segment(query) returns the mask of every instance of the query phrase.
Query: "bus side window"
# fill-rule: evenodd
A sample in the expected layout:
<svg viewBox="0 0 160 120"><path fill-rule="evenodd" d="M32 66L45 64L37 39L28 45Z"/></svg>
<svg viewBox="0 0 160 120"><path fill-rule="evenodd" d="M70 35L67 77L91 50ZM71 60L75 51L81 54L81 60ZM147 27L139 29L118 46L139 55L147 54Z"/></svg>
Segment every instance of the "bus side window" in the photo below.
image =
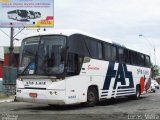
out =
<svg viewBox="0 0 160 120"><path fill-rule="evenodd" d="M102 51L102 43L98 42L98 58L101 59L103 58Z"/></svg>
<svg viewBox="0 0 160 120"><path fill-rule="evenodd" d="M149 56L145 56L145 67L150 67L150 60Z"/></svg>
<svg viewBox="0 0 160 120"><path fill-rule="evenodd" d="M126 64L130 64L130 58L129 51L126 49L124 49L124 59Z"/></svg>
<svg viewBox="0 0 160 120"><path fill-rule="evenodd" d="M131 54L131 64L133 65L137 65L137 53L132 51Z"/></svg>
<svg viewBox="0 0 160 120"><path fill-rule="evenodd" d="M67 71L68 75L78 75L80 72L82 65L83 61L83 57L76 54L70 53L68 55L68 64Z"/></svg>
<svg viewBox="0 0 160 120"><path fill-rule="evenodd" d="M111 46L111 61L116 61L117 60L117 56L116 47L115 46Z"/></svg>
<svg viewBox="0 0 160 120"><path fill-rule="evenodd" d="M145 61L144 60L144 55L139 53L137 55L137 61L139 66L144 66Z"/></svg>
<svg viewBox="0 0 160 120"><path fill-rule="evenodd" d="M118 50L119 56L119 61L120 63L124 63L124 49L123 48L119 48Z"/></svg>
<svg viewBox="0 0 160 120"><path fill-rule="evenodd" d="M89 57L96 58L97 60L98 56L98 48L97 41L95 39L91 38L87 37L89 38L86 38L86 42L88 50L91 56Z"/></svg>
<svg viewBox="0 0 160 120"><path fill-rule="evenodd" d="M108 44L104 44L104 54L105 60L111 60L111 52L110 45Z"/></svg>

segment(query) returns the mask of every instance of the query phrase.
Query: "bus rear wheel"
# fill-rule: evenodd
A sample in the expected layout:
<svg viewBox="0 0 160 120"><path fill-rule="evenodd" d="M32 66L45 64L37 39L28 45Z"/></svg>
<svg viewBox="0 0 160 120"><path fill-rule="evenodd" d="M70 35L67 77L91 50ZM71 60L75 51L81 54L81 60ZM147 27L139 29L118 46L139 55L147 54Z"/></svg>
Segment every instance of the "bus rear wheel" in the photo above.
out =
<svg viewBox="0 0 160 120"><path fill-rule="evenodd" d="M140 86L138 84L136 87L136 93L134 95L128 96L129 99L134 100L138 100L140 97L141 91L140 90Z"/></svg>
<svg viewBox="0 0 160 120"><path fill-rule="evenodd" d="M140 86L138 84L136 87L136 92L134 96L133 95L133 99L139 100L138 99L140 98L141 91L140 90Z"/></svg>
<svg viewBox="0 0 160 120"><path fill-rule="evenodd" d="M87 102L84 104L88 107L92 107L95 106L98 100L98 92L95 87L89 87L87 94Z"/></svg>

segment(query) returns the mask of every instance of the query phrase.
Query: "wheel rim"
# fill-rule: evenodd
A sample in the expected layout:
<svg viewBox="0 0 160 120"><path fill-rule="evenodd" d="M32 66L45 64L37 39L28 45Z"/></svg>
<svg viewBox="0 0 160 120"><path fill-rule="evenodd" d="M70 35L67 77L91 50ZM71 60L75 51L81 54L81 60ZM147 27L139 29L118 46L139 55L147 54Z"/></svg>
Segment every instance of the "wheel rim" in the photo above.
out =
<svg viewBox="0 0 160 120"><path fill-rule="evenodd" d="M136 92L137 97L138 99L140 95L139 88L137 88L137 94Z"/></svg>
<svg viewBox="0 0 160 120"><path fill-rule="evenodd" d="M92 103L93 102L95 102L96 98L94 93L93 92L89 92L88 97L88 101Z"/></svg>

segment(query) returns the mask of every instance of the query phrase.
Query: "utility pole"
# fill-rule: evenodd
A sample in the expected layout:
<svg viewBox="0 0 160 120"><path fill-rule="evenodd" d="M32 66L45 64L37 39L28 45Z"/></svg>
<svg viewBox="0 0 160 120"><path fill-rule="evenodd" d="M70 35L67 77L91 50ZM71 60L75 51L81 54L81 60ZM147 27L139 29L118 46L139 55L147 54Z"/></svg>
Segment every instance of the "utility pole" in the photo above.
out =
<svg viewBox="0 0 160 120"><path fill-rule="evenodd" d="M10 38L10 42L9 53L10 51L9 58L9 66L12 66L13 60L13 51L14 47L13 44L13 40L14 36L13 38L14 29L15 28L11 27Z"/></svg>
<svg viewBox="0 0 160 120"><path fill-rule="evenodd" d="M156 66L156 60L155 49L155 45L152 44L143 34L139 34L139 36L144 38L149 44L152 49L153 49L154 55L154 59L155 61L154 60Z"/></svg>
<svg viewBox="0 0 160 120"><path fill-rule="evenodd" d="M156 59L155 50L155 46L154 49L154 54L155 64L156 66Z"/></svg>

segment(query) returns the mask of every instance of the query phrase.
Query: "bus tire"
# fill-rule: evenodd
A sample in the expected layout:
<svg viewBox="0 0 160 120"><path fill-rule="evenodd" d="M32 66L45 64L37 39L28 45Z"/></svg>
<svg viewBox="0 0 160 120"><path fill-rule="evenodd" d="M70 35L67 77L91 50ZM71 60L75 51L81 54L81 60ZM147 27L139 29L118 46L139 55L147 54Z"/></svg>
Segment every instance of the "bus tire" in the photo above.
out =
<svg viewBox="0 0 160 120"><path fill-rule="evenodd" d="M89 87L87 93L87 103L86 101L85 106L90 107L91 107L95 106L98 100L98 92L95 87Z"/></svg>
<svg viewBox="0 0 160 120"><path fill-rule="evenodd" d="M140 97L141 91L140 90L140 86L138 84L136 87L136 94L134 95L134 99L138 100Z"/></svg>
<svg viewBox="0 0 160 120"><path fill-rule="evenodd" d="M129 99L134 100L138 100L140 97L140 86L138 84L136 87L136 93L134 95L128 96Z"/></svg>

